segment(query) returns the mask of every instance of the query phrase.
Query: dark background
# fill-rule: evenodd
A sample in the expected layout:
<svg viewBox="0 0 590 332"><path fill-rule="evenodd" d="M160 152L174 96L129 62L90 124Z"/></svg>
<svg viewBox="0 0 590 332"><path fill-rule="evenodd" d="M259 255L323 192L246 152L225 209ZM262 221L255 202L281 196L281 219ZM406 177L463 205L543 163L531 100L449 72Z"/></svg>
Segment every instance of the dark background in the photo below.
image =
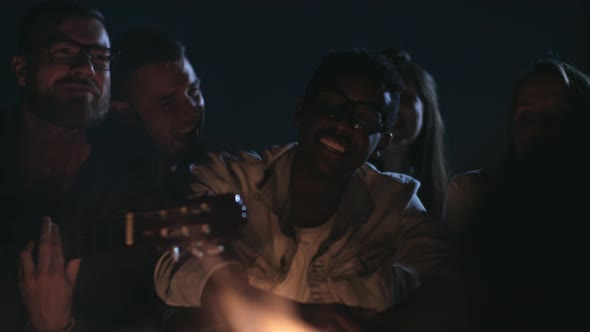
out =
<svg viewBox="0 0 590 332"><path fill-rule="evenodd" d="M586 1L455 2L435 1L218 1L113 1L90 1L102 10L106 17L111 38L136 25L155 25L174 33L187 45L188 55L202 81L207 106L206 129L211 149L260 149L269 144L281 144L294 140L296 135L292 121L295 98L302 93L306 81L322 56L331 50L358 47L378 48L393 47L407 49L415 59L432 73L438 82L440 102L447 130L448 155L455 172L486 166L498 157L502 149L503 117L515 78L534 60L555 53L586 72L590 72L590 4ZM39 1L21 1L17 3L3 3L0 17L2 24L1 74L0 87L4 93L3 104L13 105L18 102L17 91L10 68L10 58L16 48L16 33L19 19L29 5Z"/></svg>

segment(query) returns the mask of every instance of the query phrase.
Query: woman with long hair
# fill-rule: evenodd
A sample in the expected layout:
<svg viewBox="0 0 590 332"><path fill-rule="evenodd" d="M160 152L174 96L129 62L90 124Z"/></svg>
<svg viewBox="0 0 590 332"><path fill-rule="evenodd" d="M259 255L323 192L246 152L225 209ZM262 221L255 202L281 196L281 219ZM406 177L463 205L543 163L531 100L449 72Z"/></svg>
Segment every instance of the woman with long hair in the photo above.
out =
<svg viewBox="0 0 590 332"><path fill-rule="evenodd" d="M590 77L571 65L556 59L545 59L535 63L516 83L507 116L506 131L506 151L504 157L494 166L457 175L450 182L443 218L462 253L473 324L478 331L518 330L523 331L554 330L577 330L584 326L590 292L587 286L588 274L585 263L589 254L587 242L589 230L587 194L585 190L589 187L588 136L590 129Z"/></svg>
<svg viewBox="0 0 590 332"><path fill-rule="evenodd" d="M385 171L407 174L419 180L421 184L418 195L428 211L437 221L440 217L443 206L448 177L448 165L445 154L444 125L439 107L436 82L431 74L415 62L407 52L394 49L389 49L382 52L397 66L405 83L405 87L401 94L399 113L393 131L393 140L389 147L382 151L379 159L372 161L380 170Z"/></svg>

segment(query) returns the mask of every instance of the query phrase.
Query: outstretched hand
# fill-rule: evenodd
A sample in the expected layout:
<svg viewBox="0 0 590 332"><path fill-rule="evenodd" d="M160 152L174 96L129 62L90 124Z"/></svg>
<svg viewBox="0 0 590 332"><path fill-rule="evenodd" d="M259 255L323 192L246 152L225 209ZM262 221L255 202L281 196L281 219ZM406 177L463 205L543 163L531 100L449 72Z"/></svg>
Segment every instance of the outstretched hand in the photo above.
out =
<svg viewBox="0 0 590 332"><path fill-rule="evenodd" d="M38 259L35 265L33 258L34 243L30 242L20 255L19 263L19 285L21 296L29 315L30 322L37 331L55 331L60 330L67 326L70 320L73 294L81 260L75 259L65 263L59 230L56 224L52 223L50 217L44 217L42 221L42 231L39 246Z"/></svg>

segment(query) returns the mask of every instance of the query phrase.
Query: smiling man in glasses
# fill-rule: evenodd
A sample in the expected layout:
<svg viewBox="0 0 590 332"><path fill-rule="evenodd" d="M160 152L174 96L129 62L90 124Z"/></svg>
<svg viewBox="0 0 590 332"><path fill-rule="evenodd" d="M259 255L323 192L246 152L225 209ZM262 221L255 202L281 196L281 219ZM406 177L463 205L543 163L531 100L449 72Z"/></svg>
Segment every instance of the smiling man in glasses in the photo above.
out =
<svg viewBox="0 0 590 332"><path fill-rule="evenodd" d="M429 217L416 194L419 183L410 177L392 173L381 173L365 161L371 156L375 156L391 142L393 125L398 109L401 84L398 72L386 59L372 52L357 50L333 53L325 57L307 85L305 95L298 100L295 116L299 137L298 143L266 150L262 157L255 154L210 154L210 160L192 169L196 179L192 187L197 195L233 192L241 195L248 209L248 221L240 239L228 245L225 259L197 252L195 257L175 263L170 252L162 256L154 274L156 288L161 298L171 305L210 307L233 326L256 322L256 315L248 315L248 321L234 321L237 300L227 301L228 291L260 304L270 297L294 301L302 317L317 327L338 331L379 330L423 330L454 329L442 323L452 321L451 313L445 310L450 296L439 291L444 290L455 296L457 280L450 263L451 251L441 227L428 221ZM397 280L391 268L394 264L413 274L421 284L410 304L403 308L393 286ZM249 310L255 305L245 305L236 312ZM272 308L267 308L261 315L272 316ZM248 326L254 330L265 330L263 326Z"/></svg>
<svg viewBox="0 0 590 332"><path fill-rule="evenodd" d="M19 49L19 55L13 58L12 65L17 78L17 84L24 91L23 112L26 119L33 117L51 126L63 128L65 131L79 129L82 134L85 129L99 124L106 114L110 100L110 64L113 53L110 49L109 38L100 13L89 11L87 16L73 15L63 19L59 22L41 21L24 24ZM41 30L43 24L47 29Z"/></svg>
<svg viewBox="0 0 590 332"><path fill-rule="evenodd" d="M21 298L29 320L28 329L43 331L59 331L71 329L76 323L72 316L72 301L80 260L78 244L83 242L83 234L77 234L75 223L90 223L101 215L101 192L108 198L106 188L116 185L115 177L106 175L109 171L89 140L88 131L101 123L107 113L110 100L110 66L113 55L102 13L75 2L53 1L39 4L28 11L21 22L17 55L12 59L12 65L22 97L21 106L13 111L5 110L2 114L1 148L5 159L0 172L2 186L0 192L6 230L0 249L0 255L13 256L7 261L14 262L19 258L18 284L13 278L16 274L16 265L10 270L14 276L2 273L2 299L2 330L20 330L24 325L14 326L9 322L18 322L21 313L17 298ZM20 288L20 295L14 294Z"/></svg>

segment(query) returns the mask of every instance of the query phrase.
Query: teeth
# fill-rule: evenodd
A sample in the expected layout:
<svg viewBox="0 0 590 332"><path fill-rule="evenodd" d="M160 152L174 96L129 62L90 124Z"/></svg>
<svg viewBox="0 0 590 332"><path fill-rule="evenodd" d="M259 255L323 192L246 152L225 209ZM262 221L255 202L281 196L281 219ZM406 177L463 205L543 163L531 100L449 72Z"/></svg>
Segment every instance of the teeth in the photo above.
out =
<svg viewBox="0 0 590 332"><path fill-rule="evenodd" d="M325 137L321 137L320 140L321 143L328 147L341 153L347 152L346 151L346 147L338 141L330 138Z"/></svg>
<svg viewBox="0 0 590 332"><path fill-rule="evenodd" d="M194 127L188 127L190 128L186 128L179 131L179 132L181 135L186 134L194 130L196 128Z"/></svg>

